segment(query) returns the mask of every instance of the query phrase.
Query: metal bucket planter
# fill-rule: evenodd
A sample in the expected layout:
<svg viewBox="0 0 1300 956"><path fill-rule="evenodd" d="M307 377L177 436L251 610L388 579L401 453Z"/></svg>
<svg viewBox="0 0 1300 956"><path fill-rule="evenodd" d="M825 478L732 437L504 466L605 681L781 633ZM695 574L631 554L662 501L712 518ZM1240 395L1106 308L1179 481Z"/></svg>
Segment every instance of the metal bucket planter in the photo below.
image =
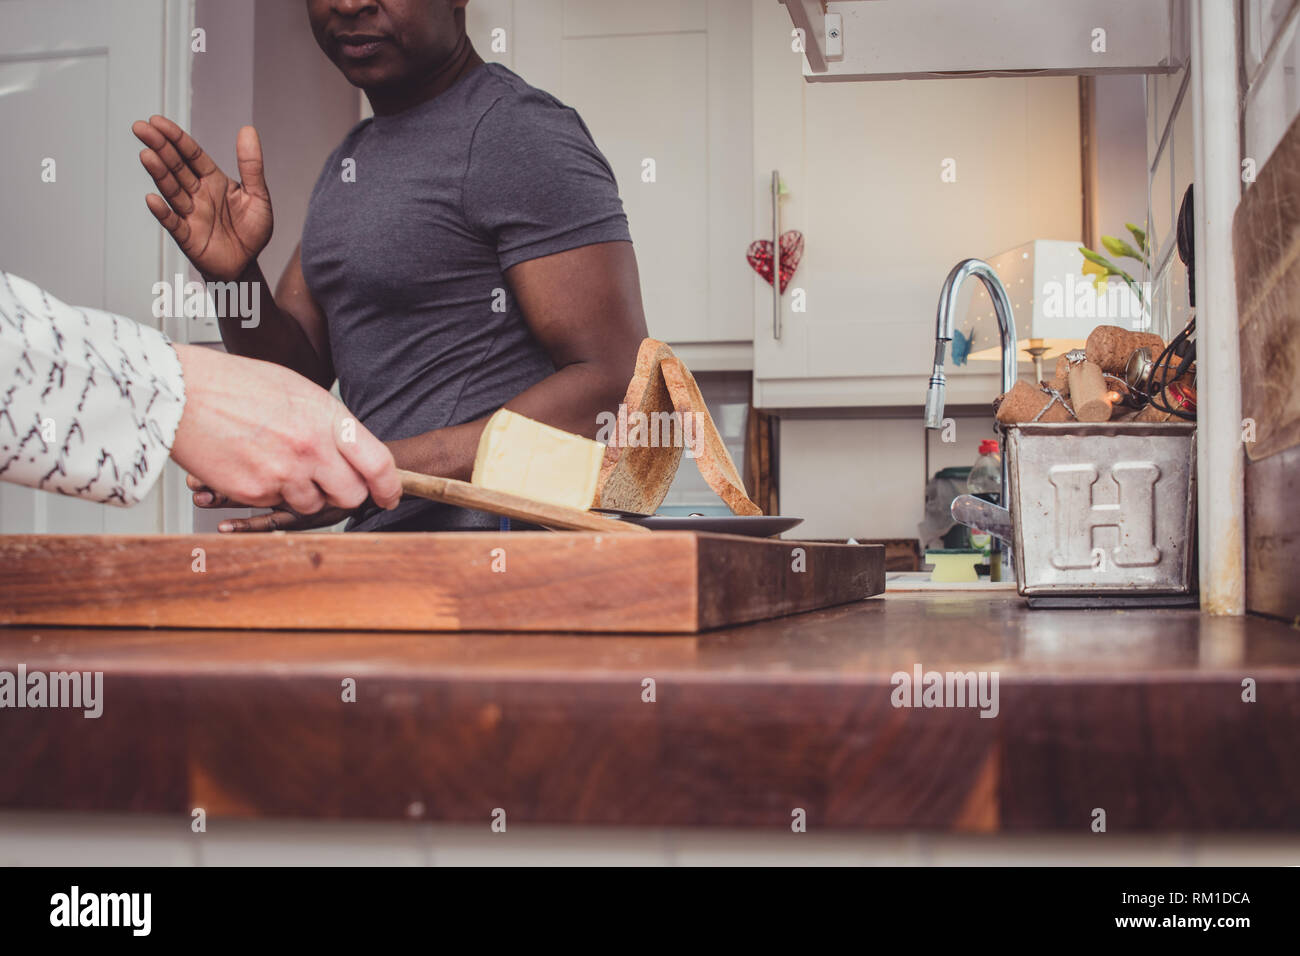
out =
<svg viewBox="0 0 1300 956"><path fill-rule="evenodd" d="M1014 560L1019 593L1029 598L1031 606L1052 606L1055 598L1097 597L1097 604L1183 596L1165 603L1188 603L1194 587L1196 488L1195 423L1023 423L1006 428Z"/></svg>

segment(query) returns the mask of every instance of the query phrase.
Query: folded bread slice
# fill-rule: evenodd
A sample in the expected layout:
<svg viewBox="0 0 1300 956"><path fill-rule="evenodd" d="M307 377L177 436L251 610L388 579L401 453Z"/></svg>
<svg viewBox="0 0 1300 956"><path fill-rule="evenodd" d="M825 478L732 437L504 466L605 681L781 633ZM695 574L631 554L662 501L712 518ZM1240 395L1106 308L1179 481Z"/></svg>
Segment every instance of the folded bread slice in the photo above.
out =
<svg viewBox="0 0 1300 956"><path fill-rule="evenodd" d="M616 436L616 441L607 443L593 507L623 510L643 514L654 514L662 503L677 472L683 452L682 442L622 445ZM671 347L660 341L646 337L639 347L634 373L625 396L621 416L626 420L650 423L657 429L674 413L674 407L661 371L661 361L674 356Z"/></svg>
<svg viewBox="0 0 1300 956"><path fill-rule="evenodd" d="M760 515L763 511L747 495L740 476L721 436L709 413L705 402L693 375L680 359L671 355L661 359L660 368L675 410L680 414L684 423L689 420L690 424L684 429L688 435L692 435L697 452L696 463L709 486L736 515Z"/></svg>

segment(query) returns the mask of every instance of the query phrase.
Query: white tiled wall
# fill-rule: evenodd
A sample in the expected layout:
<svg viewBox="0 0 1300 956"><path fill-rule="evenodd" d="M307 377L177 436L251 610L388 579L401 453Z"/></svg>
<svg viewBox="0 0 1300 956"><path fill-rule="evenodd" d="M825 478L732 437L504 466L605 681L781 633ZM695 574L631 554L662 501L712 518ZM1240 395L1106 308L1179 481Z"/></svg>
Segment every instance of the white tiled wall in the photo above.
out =
<svg viewBox="0 0 1300 956"><path fill-rule="evenodd" d="M1095 95L1095 129L1098 174L1095 189L1096 230L1098 234L1128 237L1126 223L1141 225L1145 221L1147 204L1146 143L1140 132L1145 128L1145 101L1143 76L1128 74L1103 74L1093 78Z"/></svg>

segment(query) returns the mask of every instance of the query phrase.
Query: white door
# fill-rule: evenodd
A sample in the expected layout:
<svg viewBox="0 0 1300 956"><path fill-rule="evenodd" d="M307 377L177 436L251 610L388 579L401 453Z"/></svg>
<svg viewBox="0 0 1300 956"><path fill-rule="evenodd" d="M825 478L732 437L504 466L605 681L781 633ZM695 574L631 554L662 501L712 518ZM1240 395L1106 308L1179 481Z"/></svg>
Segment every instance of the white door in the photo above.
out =
<svg viewBox="0 0 1300 956"><path fill-rule="evenodd" d="M33 281L68 303L103 308L156 325L151 316L153 282L171 272L175 257L142 199L152 185L137 159L140 146L130 131L132 121L162 111L184 123L188 109L189 25L193 14L189 0L0 0L0 237L0 267ZM134 509L118 509L0 483L0 532L122 533L163 531L162 482Z"/></svg>

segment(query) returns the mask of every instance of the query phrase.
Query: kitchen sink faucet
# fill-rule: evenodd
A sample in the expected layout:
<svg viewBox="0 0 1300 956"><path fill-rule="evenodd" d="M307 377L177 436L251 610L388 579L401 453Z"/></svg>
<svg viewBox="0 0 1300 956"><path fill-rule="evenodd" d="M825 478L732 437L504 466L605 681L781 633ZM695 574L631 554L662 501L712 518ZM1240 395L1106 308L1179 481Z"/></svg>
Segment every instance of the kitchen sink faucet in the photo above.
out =
<svg viewBox="0 0 1300 956"><path fill-rule="evenodd" d="M960 291L967 278L974 276L983 282L993 303L1001 338L1002 380L1002 395L1011 390L1018 377L1015 324L1011 305L1004 287L992 268L982 260L971 258L959 262L948 275L942 288L937 314L935 359L925 405L925 426L930 429L942 428L946 379L944 369L946 349L954 334L954 316Z"/></svg>
<svg viewBox="0 0 1300 956"><path fill-rule="evenodd" d="M983 281L993 304L998 323L1001 341L1002 376L1001 389L1003 395L1010 391L1018 377L1017 339L1013 312L1006 290L992 267L982 260L971 258L959 262L949 273L942 288L937 313L935 356L925 404L925 427L929 429L943 428L946 379L944 369L946 349L954 334L954 317L961 288L968 278L973 276ZM1009 509L1010 496L1006 450L1004 443L1001 452L1001 481L1000 506ZM1009 558L1009 551L1004 545L1003 552L1004 561Z"/></svg>

